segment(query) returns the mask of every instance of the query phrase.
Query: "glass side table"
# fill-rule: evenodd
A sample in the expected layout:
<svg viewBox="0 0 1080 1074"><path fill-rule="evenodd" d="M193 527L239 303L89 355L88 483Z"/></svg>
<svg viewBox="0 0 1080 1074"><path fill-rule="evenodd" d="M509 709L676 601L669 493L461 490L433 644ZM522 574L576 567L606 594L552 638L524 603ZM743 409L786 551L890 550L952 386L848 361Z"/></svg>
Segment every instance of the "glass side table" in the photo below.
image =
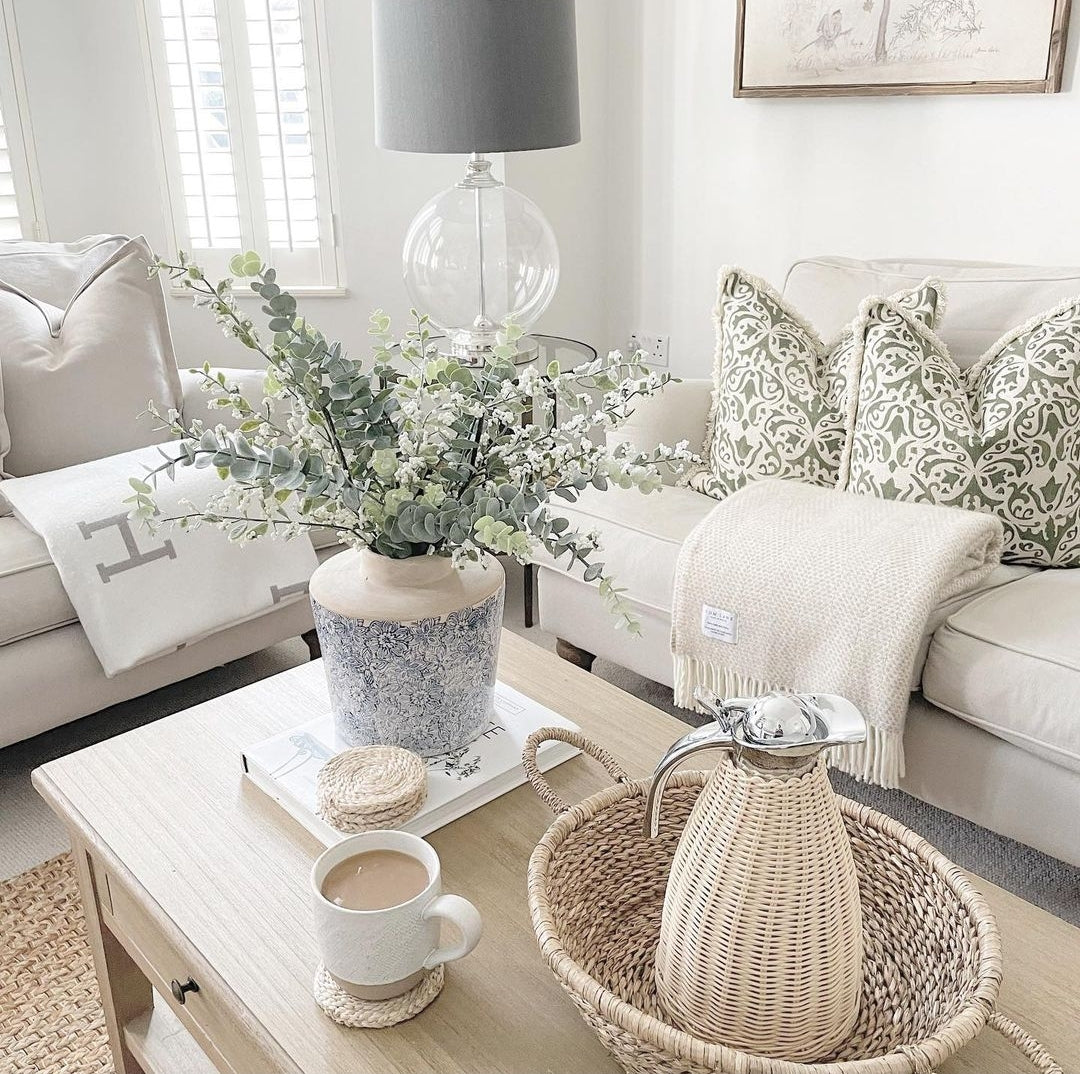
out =
<svg viewBox="0 0 1080 1074"><path fill-rule="evenodd" d="M544 371L552 360L558 360L563 370L571 370L595 360L599 353L590 344L571 338L544 334L530 333L524 340L529 341L536 354L517 364L518 370L534 366ZM530 563L523 566L524 600L524 623L527 628L533 626L535 621L536 581L536 566ZM432 336L430 342L436 344L446 336Z"/></svg>
<svg viewBox="0 0 1080 1074"><path fill-rule="evenodd" d="M536 342L537 356L517 367L523 369L534 365L542 370L546 369L550 362L557 359L564 370L571 370L595 360L597 356L597 350L587 343L566 337L532 333L528 338ZM533 627L535 620L536 586L536 566L530 563L523 566L524 624L526 628Z"/></svg>
<svg viewBox="0 0 1080 1074"><path fill-rule="evenodd" d="M531 333L522 340L535 342L537 352L536 356L520 363L517 368L526 368L531 365L536 365L543 369L553 360L558 359L563 369L572 369L597 359L597 350L587 343L570 338L543 334Z"/></svg>

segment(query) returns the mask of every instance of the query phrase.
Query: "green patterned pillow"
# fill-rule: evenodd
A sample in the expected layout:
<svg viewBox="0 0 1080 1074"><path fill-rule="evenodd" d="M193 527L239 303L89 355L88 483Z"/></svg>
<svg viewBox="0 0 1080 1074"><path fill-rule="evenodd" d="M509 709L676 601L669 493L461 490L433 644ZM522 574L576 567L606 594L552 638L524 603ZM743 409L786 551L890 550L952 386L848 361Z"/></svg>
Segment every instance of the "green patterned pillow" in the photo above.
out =
<svg viewBox="0 0 1080 1074"><path fill-rule="evenodd" d="M1069 301L1005 335L970 370L960 370L939 338L894 303L882 301L867 309L860 383L849 458L845 459L840 487L856 493L960 507L996 514L1005 526L1005 560L1039 566L1080 567L1080 300Z"/></svg>
<svg viewBox="0 0 1080 1074"><path fill-rule="evenodd" d="M713 400L703 451L705 463L682 479L690 488L721 499L753 480L768 478L793 479L824 486L835 486L850 426L852 393L849 387L857 381L858 348L852 325L847 326L830 346L823 343L817 332L766 283L734 267L720 272L718 304L715 313L717 337ZM892 297L928 325L935 326L944 306L941 284L930 280Z"/></svg>

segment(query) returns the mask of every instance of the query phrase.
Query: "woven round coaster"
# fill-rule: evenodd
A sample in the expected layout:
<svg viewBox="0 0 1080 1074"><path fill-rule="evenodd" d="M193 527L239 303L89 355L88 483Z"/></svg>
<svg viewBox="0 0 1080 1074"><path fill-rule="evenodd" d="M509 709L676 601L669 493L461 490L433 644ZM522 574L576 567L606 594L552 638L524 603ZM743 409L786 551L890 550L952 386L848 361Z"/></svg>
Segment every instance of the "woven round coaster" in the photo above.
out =
<svg viewBox="0 0 1080 1074"><path fill-rule="evenodd" d="M359 999L344 991L320 963L316 973L314 984L314 997L321 1010L338 1024L351 1028L386 1028L413 1018L431 1004L442 990L445 976L442 964L428 972L420 983L403 995L386 1000L370 1001Z"/></svg>
<svg viewBox="0 0 1080 1074"><path fill-rule="evenodd" d="M318 814L338 831L352 833L394 827L405 822L418 813L427 796L426 766L421 758L408 750L392 746L366 746L345 750L325 764L318 773L316 791Z"/></svg>

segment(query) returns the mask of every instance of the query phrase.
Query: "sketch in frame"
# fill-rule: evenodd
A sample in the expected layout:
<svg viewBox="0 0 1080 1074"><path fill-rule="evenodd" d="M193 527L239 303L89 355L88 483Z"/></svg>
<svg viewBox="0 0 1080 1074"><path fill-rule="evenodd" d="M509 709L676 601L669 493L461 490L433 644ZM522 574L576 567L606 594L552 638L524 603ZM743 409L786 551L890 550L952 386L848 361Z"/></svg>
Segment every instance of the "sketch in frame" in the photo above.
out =
<svg viewBox="0 0 1080 1074"><path fill-rule="evenodd" d="M1055 92L1060 89L1070 0L738 0L735 96L788 96L954 92Z"/></svg>

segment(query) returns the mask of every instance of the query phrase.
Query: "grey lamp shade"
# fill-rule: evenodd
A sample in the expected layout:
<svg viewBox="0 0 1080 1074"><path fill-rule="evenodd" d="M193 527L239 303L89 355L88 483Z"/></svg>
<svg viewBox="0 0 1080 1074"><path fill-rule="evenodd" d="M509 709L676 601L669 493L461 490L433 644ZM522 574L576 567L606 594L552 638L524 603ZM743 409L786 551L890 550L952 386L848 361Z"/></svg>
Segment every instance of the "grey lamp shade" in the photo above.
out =
<svg viewBox="0 0 1080 1074"><path fill-rule="evenodd" d="M533 150L573 144L580 141L575 0L373 0L373 23L376 141L381 148L424 153L485 153Z"/></svg>

